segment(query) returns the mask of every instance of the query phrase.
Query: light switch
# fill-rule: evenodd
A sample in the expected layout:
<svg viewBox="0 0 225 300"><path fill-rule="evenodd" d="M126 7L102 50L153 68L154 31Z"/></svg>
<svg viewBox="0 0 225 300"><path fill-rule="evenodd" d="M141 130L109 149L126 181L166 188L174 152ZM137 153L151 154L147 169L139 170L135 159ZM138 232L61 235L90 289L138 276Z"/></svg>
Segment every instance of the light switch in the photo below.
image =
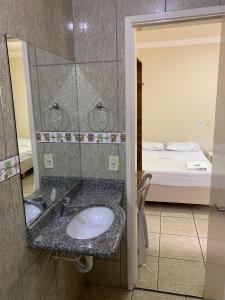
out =
<svg viewBox="0 0 225 300"><path fill-rule="evenodd" d="M109 170L112 171L118 171L119 169L119 156L109 156Z"/></svg>
<svg viewBox="0 0 225 300"><path fill-rule="evenodd" d="M54 167L53 159L53 155L51 154L44 154L44 165L46 169L53 169Z"/></svg>

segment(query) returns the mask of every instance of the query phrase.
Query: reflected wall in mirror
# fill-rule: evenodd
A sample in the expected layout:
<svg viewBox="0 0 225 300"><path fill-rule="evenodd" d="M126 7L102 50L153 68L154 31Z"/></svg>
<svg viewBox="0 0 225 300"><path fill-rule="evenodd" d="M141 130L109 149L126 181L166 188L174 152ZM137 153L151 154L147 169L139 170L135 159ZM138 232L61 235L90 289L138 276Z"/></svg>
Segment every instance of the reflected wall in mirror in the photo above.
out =
<svg viewBox="0 0 225 300"><path fill-rule="evenodd" d="M8 52L16 125L20 163L22 178L26 223L30 224L39 216L51 205L73 186L75 176L80 177L80 151L77 144L47 143L39 143L38 136L38 132L46 132L46 142L51 134L57 133L56 142L65 131L78 131L78 120L76 84L75 75L75 64L65 59L35 47L15 38L7 37Z"/></svg>

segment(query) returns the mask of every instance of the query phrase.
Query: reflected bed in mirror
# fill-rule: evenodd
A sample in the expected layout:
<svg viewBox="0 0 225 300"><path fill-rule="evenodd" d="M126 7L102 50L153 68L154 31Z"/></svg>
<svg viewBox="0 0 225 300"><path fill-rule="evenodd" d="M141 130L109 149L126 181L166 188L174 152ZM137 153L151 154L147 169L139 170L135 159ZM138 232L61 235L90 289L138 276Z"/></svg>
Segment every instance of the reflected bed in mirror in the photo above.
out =
<svg viewBox="0 0 225 300"><path fill-rule="evenodd" d="M70 122L77 121L75 117L70 115L66 108L63 107L69 97L67 93L71 93L67 82L74 82L70 70L74 71L73 64L74 63L26 43L18 39L7 36L7 41L10 71L17 133L18 149L22 179L22 187L24 199L24 207L26 223L30 224L48 208L53 203L67 192L73 186L74 178L65 176L59 176L54 168L53 151L48 152L47 146L39 145L36 141L36 132L41 131L64 131L69 129ZM67 74L64 70L68 70Z"/></svg>

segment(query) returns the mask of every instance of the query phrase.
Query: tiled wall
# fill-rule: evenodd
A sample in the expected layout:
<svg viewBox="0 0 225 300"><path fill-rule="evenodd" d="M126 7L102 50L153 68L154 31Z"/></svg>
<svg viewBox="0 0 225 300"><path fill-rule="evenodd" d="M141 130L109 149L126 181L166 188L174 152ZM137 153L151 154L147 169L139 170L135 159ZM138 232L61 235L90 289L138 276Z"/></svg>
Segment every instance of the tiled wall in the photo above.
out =
<svg viewBox="0 0 225 300"><path fill-rule="evenodd" d="M73 0L73 9L75 25L75 56L77 81L78 101L81 130L87 129L83 120L89 106L98 99L107 104L116 116L115 129L121 132L125 132L125 64L124 59L125 51L124 34L125 30L124 25L124 17L128 16L193 8L219 5L225 1L215 0L106 0ZM125 144L119 145L90 145L81 145L81 163L83 176L94 176L96 175L109 178L118 178L125 179ZM94 265L94 270L85 278L90 282L94 282L106 284L123 285L127 283L122 281L126 276L126 252L123 258L116 260L97 260L97 264ZM119 174L110 174L107 169L107 165L108 155L120 155L120 170ZM122 251L126 251L126 247L122 247Z"/></svg>
<svg viewBox="0 0 225 300"><path fill-rule="evenodd" d="M75 54L77 74L76 78L83 78L78 85L78 102L82 105L83 101L91 101L93 91L96 91L97 98L105 101L105 97L109 96L108 103L117 114L119 131L123 132L125 128L124 69L124 16L167 11L225 4L223 0L101 0L74 0L73 12L75 19ZM26 243L20 178L18 175L0 184L0 226L1 230L0 281L0 299L22 300L39 299L68 299L77 299L82 282L82 278L70 263L57 262L53 264L47 252L41 252L27 249ZM68 57L73 58L72 37L66 26L71 18L71 0L18 0L10 1L0 0L1 7L0 16L1 33L7 33L35 44L57 54L64 54ZM4 40L0 37L0 83L1 91L0 114L0 161L17 154L11 91L10 87L6 51ZM84 169L83 175L94 176L98 173L102 176L111 178L106 168L106 162L109 154L119 154L123 165L125 156L125 145L81 145L82 158ZM116 260L106 261L100 261L94 271L88 275L88 280L94 282L103 281L103 275L107 274L104 284L126 285L126 254L122 253L122 264L118 266ZM124 165L116 177L125 178ZM89 30L81 33L81 27L84 31L87 25ZM91 81L91 89L87 87ZM84 127L78 129L84 131ZM109 276L111 272L112 280Z"/></svg>
<svg viewBox="0 0 225 300"><path fill-rule="evenodd" d="M72 13L72 0L12 0L10 1L0 0L0 5L1 9L0 16L0 21L1 33L7 33L22 40L26 41L38 46L38 47L46 49L53 53L72 59L74 58L73 31L69 29L73 21L71 11Z"/></svg>
<svg viewBox="0 0 225 300"><path fill-rule="evenodd" d="M0 246L1 250L0 261L0 299L21 300L39 299L48 300L77 299L82 286L83 278L81 275L70 263L58 262L53 263L48 252L28 249L26 241L24 215L20 176L16 175L0 183ZM66 55L68 57L73 57L74 53L73 48L73 36L66 29L67 22L72 19L71 1L28 0L0 1L1 8L0 15L1 34L9 33L14 36L30 42L36 43L39 47L44 47L53 52ZM18 154L16 143L16 137L12 99L9 75L9 70L6 46L4 37L0 35L0 92L1 96L0 101L0 162Z"/></svg>

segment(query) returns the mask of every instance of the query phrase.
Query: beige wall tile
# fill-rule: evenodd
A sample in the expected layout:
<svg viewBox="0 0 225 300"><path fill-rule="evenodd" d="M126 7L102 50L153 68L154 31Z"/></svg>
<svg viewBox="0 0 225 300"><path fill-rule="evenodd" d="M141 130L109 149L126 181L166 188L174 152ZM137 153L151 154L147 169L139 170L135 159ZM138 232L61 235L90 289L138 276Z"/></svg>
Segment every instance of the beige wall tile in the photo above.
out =
<svg viewBox="0 0 225 300"><path fill-rule="evenodd" d="M117 286L119 287L121 284L120 263L121 262L110 261L102 259L94 259L93 263L94 263L92 271L86 274L86 282L89 283L93 283L106 285Z"/></svg>
<svg viewBox="0 0 225 300"><path fill-rule="evenodd" d="M56 282L54 264L50 257L50 255L48 252L44 252L43 254L39 256L37 260L35 261L24 275L20 279L13 289L10 292L8 296L8 300L28 300L33 299L31 300L41 299L45 300L52 299L57 299L57 295Z"/></svg>
<svg viewBox="0 0 225 300"><path fill-rule="evenodd" d="M112 132L118 130L118 124L117 115L118 111L117 90L117 62L105 62L103 63L96 63L82 64L76 65L77 73L77 81L78 99L79 115L80 131L99 131ZM95 111L95 121L91 120L91 127L90 125L90 121L88 117L89 112L100 102L102 102L108 111L108 113L104 110L99 111ZM102 120L106 120L103 123Z"/></svg>
<svg viewBox="0 0 225 300"><path fill-rule="evenodd" d="M166 9L167 11L178 10L189 9L203 7L211 6L215 6L220 4L220 0L166 0Z"/></svg>
<svg viewBox="0 0 225 300"><path fill-rule="evenodd" d="M23 201L22 193L21 188L21 180L20 175L18 175L10 179L10 183L12 198L10 202L11 207L12 205L14 216L14 221L16 225L15 229L17 238L17 258L20 265L21 274L23 274L30 266L41 252L41 250L35 249L29 249L27 244L26 237L26 230L24 214Z"/></svg>
<svg viewBox="0 0 225 300"><path fill-rule="evenodd" d="M6 153L7 157L13 156L17 154L18 150L17 151L16 133L15 126L14 111L12 97L10 78L9 72L8 57L7 53L6 40L4 36L0 36L0 53L1 57L0 64L0 80L1 98L1 102L2 116L4 129L6 148Z"/></svg>
<svg viewBox="0 0 225 300"><path fill-rule="evenodd" d="M117 0L117 58L120 59L124 59L125 53L125 36L124 21L126 16L132 16L146 14L164 12L165 10L165 0L138 0L140 1L134 0Z"/></svg>
<svg viewBox="0 0 225 300"><path fill-rule="evenodd" d="M118 179L118 172L108 170L109 166L109 155L116 156L118 155L118 146L116 145L106 144L102 145L94 144L81 144L81 160L82 176L84 177L101 178L114 179Z"/></svg>
<svg viewBox="0 0 225 300"><path fill-rule="evenodd" d="M78 299L79 296L84 283L84 274L80 273L76 268L71 262L59 261L55 261L56 270L57 290L58 300L71 300Z"/></svg>
<svg viewBox="0 0 225 300"><path fill-rule="evenodd" d="M12 286L15 285L20 276L20 268L18 256L18 250L19 244L18 237L16 233L16 225L14 217L14 207L12 203L11 191L10 186L10 182L9 180L0 184L0 228L1 242L0 269L0 298L4 298Z"/></svg>
<svg viewBox="0 0 225 300"><path fill-rule="evenodd" d="M75 59L77 63L90 62L112 61L116 59L116 1L112 0L105 1L103 0L75 0L74 3L75 38Z"/></svg>
<svg viewBox="0 0 225 300"><path fill-rule="evenodd" d="M61 7L61 0L57 0L53 1L49 0L34 0L34 27L39 29L36 32L36 44L41 48L47 49L51 52L58 54L63 53L62 42L62 33L61 12L59 8ZM48 28L48 30L45 29Z"/></svg>

